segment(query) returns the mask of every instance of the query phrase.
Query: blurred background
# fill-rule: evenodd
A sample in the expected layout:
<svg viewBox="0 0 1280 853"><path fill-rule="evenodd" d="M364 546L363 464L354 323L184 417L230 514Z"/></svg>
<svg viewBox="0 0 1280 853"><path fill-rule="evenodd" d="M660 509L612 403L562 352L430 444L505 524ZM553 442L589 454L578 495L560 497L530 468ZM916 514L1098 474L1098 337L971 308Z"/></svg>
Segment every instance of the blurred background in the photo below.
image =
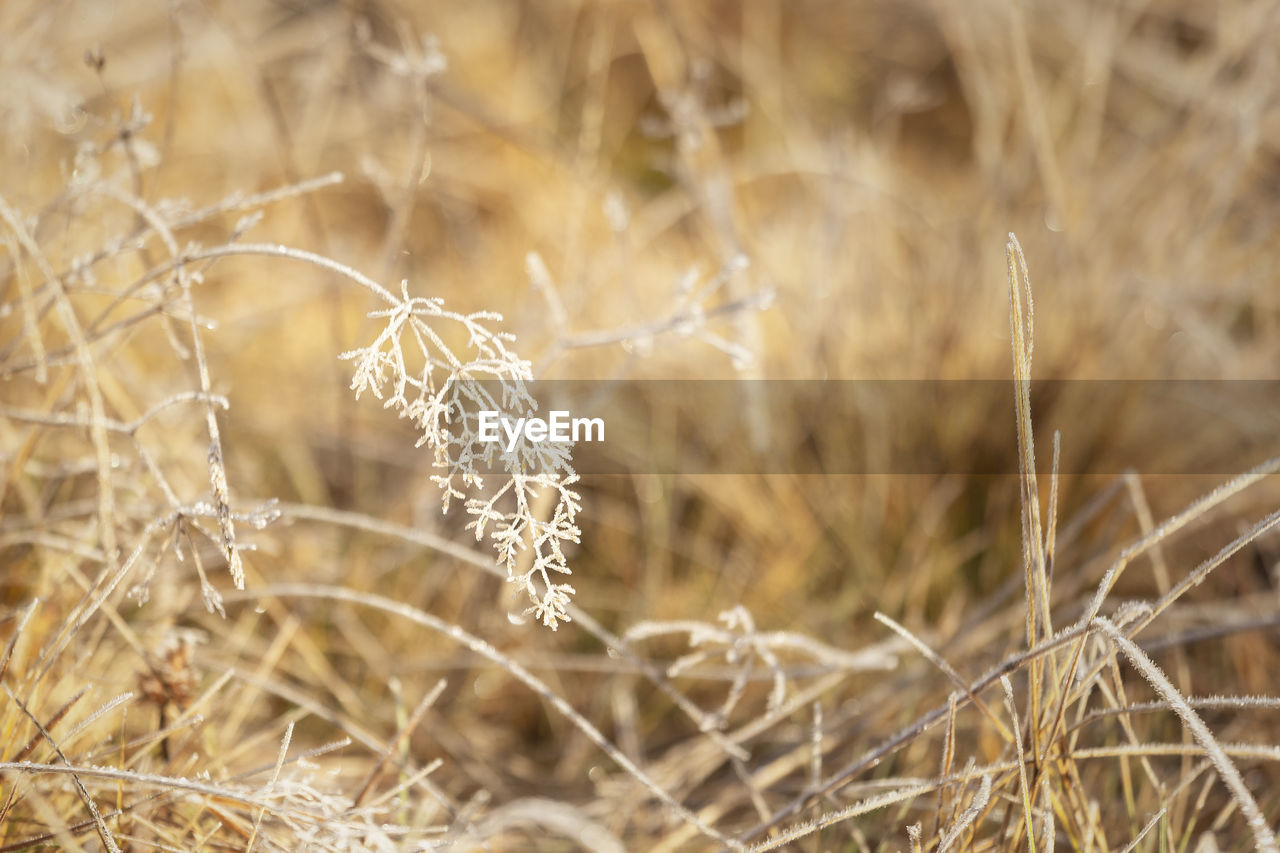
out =
<svg viewBox="0 0 1280 853"><path fill-rule="evenodd" d="M850 0L447 2L182 2L119 4L6 0L0 10L0 196L21 215L92 332L107 416L128 422L170 395L199 387L185 324L128 287L167 256L160 242L121 250L141 215L95 186L142 199L167 217L341 172L338 181L264 205L261 223L215 214L174 231L180 244L279 243L317 253L457 311L497 311L539 379L1011 379L1007 233L1018 234L1036 304L1034 376L1049 379L1275 379L1279 352L1280 8L1274 2ZM959 666L975 674L1021 642L1019 482L1012 476L755 474L584 476L581 545L570 557L578 605L615 632L645 620L704 619L741 603L761 629L802 631L849 650L886 639L875 610L925 634ZM393 522L473 547L463 510L441 515L430 452L415 449L416 430L367 397L355 401L343 352L371 343L380 328L369 293L316 266L278 258L229 256L205 265L193 294L213 389L231 404L219 415L232 505L245 511L271 498ZM177 626L207 635L195 653L203 686L227 668L264 673L383 737L439 676L450 684L411 743L418 764L441 755L440 788L459 803L483 789L499 803L532 792L603 803L593 747L493 666L412 624L323 602L229 601L227 621L205 611L193 565L160 548L142 561L152 578L149 605L117 604L146 649ZM507 617L521 607L498 580L418 543L286 514L259 533L245 526L247 590L290 579L378 591L462 626L529 664L587 715L655 760L696 731L660 693L601 690L634 679L574 624L554 633ZM54 632L81 592L63 574L85 557L63 541L94 541L95 478L89 433L0 418L2 603L12 610L41 595L40 630ZM1053 429L1061 432L1060 547L1054 598L1073 619L1116 547L1236 472L1127 481L1107 442L1115 411L1056 411L1048 399L1033 412L1045 459ZM1254 627L1194 648L1196 692L1269 690L1276 665L1277 548L1263 540L1226 566L1166 626L1170 634L1237 616ZM84 414L83 391L62 366L41 384L21 295L45 282L8 232L0 260L0 394L10 408ZM1127 575L1120 597L1156 594L1276 503L1269 481L1190 529L1172 553ZM202 414L179 405L137 433L184 502L208 499L207 432ZM275 754L286 694L236 679L238 710L204 741ZM124 552L166 504L136 452L113 439ZM988 406L944 410L950 453L985 459L1012 446L1013 405L992 422ZM763 425L777 445L840 460L841 427L815 405ZM61 677L124 690L142 664L106 630ZM923 668L877 684L927 703L946 696L947 680ZM1126 421L1126 431L1177 446L1177 425ZM333 739L336 719L298 715L308 743ZM47 353L69 346L47 305L38 321ZM715 705L725 685L712 677L684 686L703 707ZM215 547L202 545L212 584L232 594ZM830 702L833 715L873 680L858 675ZM621 815L621 836L647 839L654 826ZM676 641L648 647L665 661L686 650ZM808 735L784 729L776 748Z"/></svg>

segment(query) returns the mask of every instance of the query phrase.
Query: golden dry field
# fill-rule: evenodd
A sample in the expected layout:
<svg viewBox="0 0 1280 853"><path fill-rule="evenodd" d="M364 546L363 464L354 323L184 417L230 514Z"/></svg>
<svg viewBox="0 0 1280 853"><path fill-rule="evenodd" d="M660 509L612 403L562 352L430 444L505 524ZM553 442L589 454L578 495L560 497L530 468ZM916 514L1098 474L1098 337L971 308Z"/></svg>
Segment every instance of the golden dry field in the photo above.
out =
<svg viewBox="0 0 1280 853"><path fill-rule="evenodd" d="M1280 4L1170 0L173 0L169 2L0 1L0 850L1192 851L1280 850ZM533 418L540 395L567 394L575 414L602 416L605 442L557 445L528 432L506 453L476 437L481 411Z"/></svg>

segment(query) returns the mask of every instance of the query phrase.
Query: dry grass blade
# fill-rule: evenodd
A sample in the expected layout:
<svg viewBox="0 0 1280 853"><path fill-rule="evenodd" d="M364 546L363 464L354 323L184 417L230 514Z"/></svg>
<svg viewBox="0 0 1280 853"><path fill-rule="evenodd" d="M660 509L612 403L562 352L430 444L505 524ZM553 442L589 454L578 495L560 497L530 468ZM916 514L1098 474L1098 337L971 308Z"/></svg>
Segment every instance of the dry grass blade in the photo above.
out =
<svg viewBox="0 0 1280 853"><path fill-rule="evenodd" d="M1015 235L1010 233L1006 249L1009 289L1011 341L1013 352L1014 379L1020 474L1022 490L1023 556L1026 575L1027 616L1028 621L1027 642L1032 649L1042 637L1052 633L1049 609L1049 598L1044 551L1045 539L1043 534L1036 471L1034 439L1031 412L1031 370L1034 345L1034 310L1031 288L1024 255Z"/></svg>
<svg viewBox="0 0 1280 853"><path fill-rule="evenodd" d="M21 761L26 759L41 741L48 737L48 733L71 709L87 692L87 688L83 688L70 698L50 717L46 723L40 724L37 734L32 737L30 741L10 759L16 761Z"/></svg>
<svg viewBox="0 0 1280 853"><path fill-rule="evenodd" d="M1019 791L1028 847L1034 853L1035 847L1035 839L1032 791L1029 784L1026 769L1027 758L1024 753L1021 737L1021 723L1019 722L1011 682L1007 676L1001 676L1001 682L1004 692L1005 703L1010 716L1014 733L1019 781ZM1015 850L1021 840L1015 835L1014 842Z"/></svg>
<svg viewBox="0 0 1280 853"><path fill-rule="evenodd" d="M120 849L105 822L97 805L85 787L79 776L73 770L71 778L77 792L92 818L94 826L104 846L113 853L120 853ZM0 685L8 697L22 712L38 730L40 736L48 743L65 767L71 768L72 764L46 729L31 712L23 701L13 694L7 685ZM26 766L26 762L4 762L9 766Z"/></svg>
<svg viewBox="0 0 1280 853"><path fill-rule="evenodd" d="M106 410L98 370L86 339L80 319L61 280L15 210L0 195L0 217L19 243L39 269L47 284L53 289L58 314L72 344L79 373L88 397L92 419L90 427L97 469L99 539L109 567L115 567L118 561L114 486L111 479L111 454L105 426Z"/></svg>
<svg viewBox="0 0 1280 853"><path fill-rule="evenodd" d="M371 770L352 800L352 807L358 808L396 751L404 744L427 711L436 701L447 685L445 680L441 679L423 698L409 716L395 737L391 739L381 757Z"/></svg>
<svg viewBox="0 0 1280 853"><path fill-rule="evenodd" d="M1165 804L1160 807L1148 820L1123 849L1120 853L1132 853L1153 829L1158 826L1165 817L1169 808L1168 803L1188 787L1207 770L1211 767L1211 762L1202 762L1183 778L1175 788L1168 793Z"/></svg>
<svg viewBox="0 0 1280 853"><path fill-rule="evenodd" d="M1271 828L1253 796L1246 786L1239 771L1200 717L1154 662L1106 617L1097 617L1096 623L1101 631L1145 678L1166 703L1170 704L1204 751L1238 806L1254 838L1255 849L1275 853L1280 850L1275 830Z"/></svg>
<svg viewBox="0 0 1280 853"><path fill-rule="evenodd" d="M922 838L922 826L918 823L908 827L908 835L912 853L923 853Z"/></svg>
<svg viewBox="0 0 1280 853"><path fill-rule="evenodd" d="M0 658L0 681L3 681L8 672L9 666L19 639L22 637L32 615L40 604L40 599L35 598L23 609L18 617L13 633L6 644L3 654Z"/></svg>
<svg viewBox="0 0 1280 853"><path fill-rule="evenodd" d="M990 775L983 774L980 779L979 787L969 804L954 822L950 825L942 836L938 844L938 853L947 853L971 827L977 819L986 809L990 800L992 788Z"/></svg>
<svg viewBox="0 0 1280 853"><path fill-rule="evenodd" d="M1107 596L1126 567L1139 555L1163 542L1216 506L1280 470L1280 457L1274 457L1212 490L1125 548L1104 574L1085 613L1076 624L1075 638L1063 676L1067 683L1088 683L1090 679L1082 676L1079 670L1088 633L1086 629L1092 619L1097 617ZM1280 523L1279 510L1224 547L1215 556L1205 561L1157 602L1149 612L1140 617L1139 630L1145 626L1177 598L1242 548ZM1054 719L1044 740L1046 750L1065 725L1065 712L1071 696L1064 692L1057 701Z"/></svg>
<svg viewBox="0 0 1280 853"><path fill-rule="evenodd" d="M1026 604L1026 641L1029 649L1035 649L1039 642L1052 634L1046 548L1051 544L1044 534L1036 469L1034 438L1031 410L1031 383L1034 342L1034 302L1025 257L1015 235L1010 232L1006 250L1008 276L1011 343L1012 348L1021 492L1021 515ZM1029 669L1028 692L1029 702L1028 715L1032 755L1039 755L1041 731L1037 724L1042 714L1041 703L1044 697L1045 666L1054 664L1051 656L1046 660L1033 660ZM1056 678L1049 677L1049 685L1057 684Z"/></svg>
<svg viewBox="0 0 1280 853"><path fill-rule="evenodd" d="M437 551L498 578L503 577L502 570L476 551L430 532L374 518L358 513L297 504L283 503L278 506L285 517L313 520L353 528L403 540ZM662 670L636 654L625 639L608 630L587 612L571 604L568 611L573 621L608 649L613 650L637 668L649 682L665 695L704 732L728 756L742 760L750 756L743 747L728 740L712 723L710 717L673 686Z"/></svg>
<svg viewBox="0 0 1280 853"><path fill-rule="evenodd" d="M801 822L778 833L775 837L747 848L748 853L762 853L780 848L827 828L863 815L900 803L908 802L927 794L931 793L937 789L936 784L925 784L896 789L855 803L842 809L825 813L816 820Z"/></svg>
<svg viewBox="0 0 1280 853"><path fill-rule="evenodd" d="M1015 736L991 710L979 696L971 691L969 683L945 660L920 639L886 615L877 611L873 614L875 619L888 627L906 640L924 656L931 663L942 671L950 679L996 728L1001 738L1008 743L1013 743Z"/></svg>
<svg viewBox="0 0 1280 853"><path fill-rule="evenodd" d="M641 769L619 750L589 721L528 669L500 652L488 643L461 628L402 602L393 601L381 596L340 587L299 584L274 584L255 590L257 596L268 597L312 598L348 602L378 609L401 617L449 637L473 652L493 662L543 698L614 761L668 807L680 819L695 827L704 835L734 850L744 850L743 845L709 826L655 782Z"/></svg>
<svg viewBox="0 0 1280 853"><path fill-rule="evenodd" d="M273 770L272 776L263 792L263 799L267 798L278 781L280 772L286 760L289 745L292 739L294 727L292 721L288 726L282 738L279 754ZM266 809L265 805L260 807L255 817L252 830L245 848L247 853L251 852L257 840L259 831Z"/></svg>

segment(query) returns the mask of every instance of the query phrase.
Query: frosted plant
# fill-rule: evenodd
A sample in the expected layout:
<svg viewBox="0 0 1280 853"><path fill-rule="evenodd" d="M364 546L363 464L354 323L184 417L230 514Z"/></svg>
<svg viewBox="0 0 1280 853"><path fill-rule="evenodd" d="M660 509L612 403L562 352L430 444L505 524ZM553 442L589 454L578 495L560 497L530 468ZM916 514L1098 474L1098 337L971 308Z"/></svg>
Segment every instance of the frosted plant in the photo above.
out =
<svg viewBox="0 0 1280 853"><path fill-rule="evenodd" d="M553 629L568 619L567 608L575 589L560 578L571 573L563 549L564 542L579 542L580 532L574 521L580 508L579 495L570 487L579 479L571 466L571 446L563 443L534 443L522 438L508 449L479 439L479 412L496 410L502 419L520 419L538 410L527 383L533 379L530 364L507 347L515 338L507 333L491 331L487 324L502 322L501 315L490 312L463 314L446 310L441 299L411 297L403 281L399 298L392 296L393 306L368 315L386 323L372 345L340 355L356 365L351 387L358 397L367 390L423 430L416 446L430 446L438 473L431 478L441 489L442 511L447 512L453 499L462 500L473 519L468 526L481 541L487 533L511 582L519 584L532 604L525 610ZM538 517L537 499L548 490L557 500L549 521ZM449 331L465 333L465 357L457 356L446 342ZM498 468L505 481L490 493L482 493L486 472ZM520 559L527 549L531 559Z"/></svg>
<svg viewBox="0 0 1280 853"><path fill-rule="evenodd" d="M764 667L772 684L766 711L771 714L781 711L788 696L788 668L782 659L783 655L804 659L824 669L856 671L875 669L893 669L897 663L896 657L883 648L872 648L855 653L832 647L804 635L785 631L759 631L751 614L745 607L739 605L719 613L719 624L687 620L640 622L627 631L624 638L630 643L681 633L687 634L691 651L668 665L666 674L673 678L695 670L709 662L720 659L734 671L727 697L718 712L707 717L706 726L722 728L745 693L758 661Z"/></svg>

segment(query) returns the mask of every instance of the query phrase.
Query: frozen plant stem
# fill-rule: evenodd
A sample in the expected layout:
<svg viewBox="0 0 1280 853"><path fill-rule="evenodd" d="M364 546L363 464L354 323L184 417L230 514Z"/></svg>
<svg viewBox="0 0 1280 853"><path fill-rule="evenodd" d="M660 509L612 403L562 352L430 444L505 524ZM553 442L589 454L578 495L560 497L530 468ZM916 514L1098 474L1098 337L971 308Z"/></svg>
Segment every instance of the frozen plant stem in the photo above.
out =
<svg viewBox="0 0 1280 853"><path fill-rule="evenodd" d="M1168 702L1206 754L1234 799L1253 835L1256 850L1268 853L1280 853L1275 832L1268 824L1258 804L1246 786L1240 773L1208 727L1159 667L1131 640L1127 637L1107 617L1097 616L1093 622L1150 684L1161 698Z"/></svg>
<svg viewBox="0 0 1280 853"><path fill-rule="evenodd" d="M191 289L192 276L181 259L181 250L172 231L160 215L143 201L105 187L103 192L130 207L158 234L172 257L177 260L175 272L189 320L190 331L201 391L205 399L206 424L209 436L208 460L211 491L217 514L221 548L236 588L244 589L245 575L236 540L219 426L217 420L217 407L212 398L212 385ZM205 604L210 611L221 610L221 601L211 585L202 584L205 590Z"/></svg>

